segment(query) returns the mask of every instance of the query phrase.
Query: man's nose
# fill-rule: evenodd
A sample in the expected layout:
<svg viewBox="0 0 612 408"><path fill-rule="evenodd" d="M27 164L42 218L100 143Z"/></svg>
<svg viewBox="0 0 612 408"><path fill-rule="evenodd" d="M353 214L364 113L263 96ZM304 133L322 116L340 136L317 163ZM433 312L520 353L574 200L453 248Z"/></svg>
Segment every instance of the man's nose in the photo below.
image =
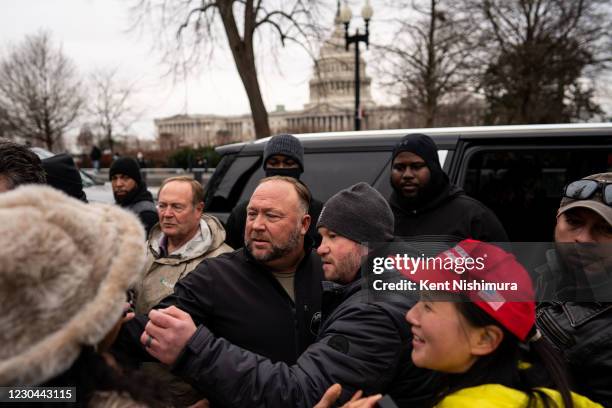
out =
<svg viewBox="0 0 612 408"><path fill-rule="evenodd" d="M175 215L174 212L174 210L169 206L162 210L160 210L160 212L162 216L167 218L172 217Z"/></svg>
<svg viewBox="0 0 612 408"><path fill-rule="evenodd" d="M589 225L585 225L578 231L573 240L577 243L594 243L595 241L595 236L594 234L593 227Z"/></svg>
<svg viewBox="0 0 612 408"><path fill-rule="evenodd" d="M411 168L409 167L407 167L404 171L402 175L402 178L411 179L409 178L414 178L414 174Z"/></svg>
<svg viewBox="0 0 612 408"><path fill-rule="evenodd" d="M328 253L329 253L329 247L323 242L322 242L317 249L317 254L320 256L322 256Z"/></svg>
<svg viewBox="0 0 612 408"><path fill-rule="evenodd" d="M266 226L265 227L265 222L264 217L260 214L258 214L252 222L252 228L258 230L265 230Z"/></svg>

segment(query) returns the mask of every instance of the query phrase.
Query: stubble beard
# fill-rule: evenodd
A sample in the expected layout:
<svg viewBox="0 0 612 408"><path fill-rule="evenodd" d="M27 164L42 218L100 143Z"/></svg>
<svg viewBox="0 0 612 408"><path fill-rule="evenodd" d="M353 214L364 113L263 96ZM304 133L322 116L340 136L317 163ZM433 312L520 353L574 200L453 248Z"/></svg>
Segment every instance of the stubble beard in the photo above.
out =
<svg viewBox="0 0 612 408"><path fill-rule="evenodd" d="M262 262L268 262L279 259L283 257L292 252L296 248L299 243L300 235L300 230L301 229L297 228L292 231L287 241L284 245L278 245L272 244L271 250L263 254L254 254L252 246L252 242L250 239L246 240L246 246L248 251L257 261Z"/></svg>

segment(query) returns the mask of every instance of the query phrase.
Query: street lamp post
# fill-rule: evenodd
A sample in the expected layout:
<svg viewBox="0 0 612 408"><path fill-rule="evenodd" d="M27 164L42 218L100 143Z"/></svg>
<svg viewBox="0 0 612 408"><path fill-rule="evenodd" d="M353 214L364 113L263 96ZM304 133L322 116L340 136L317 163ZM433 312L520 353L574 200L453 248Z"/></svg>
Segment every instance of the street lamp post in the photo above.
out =
<svg viewBox="0 0 612 408"><path fill-rule="evenodd" d="M340 20L344 23L345 29L345 45L347 52L349 49L349 45L354 42L355 46L355 101L354 126L355 130L361 130L360 88L360 77L359 42L364 42L367 50L369 43L369 22L373 14L373 10L368 0L366 1L362 9L361 15L365 22L365 34L360 34L358 27L354 35L349 35L349 26L352 16L352 12L345 1L344 5L340 13Z"/></svg>

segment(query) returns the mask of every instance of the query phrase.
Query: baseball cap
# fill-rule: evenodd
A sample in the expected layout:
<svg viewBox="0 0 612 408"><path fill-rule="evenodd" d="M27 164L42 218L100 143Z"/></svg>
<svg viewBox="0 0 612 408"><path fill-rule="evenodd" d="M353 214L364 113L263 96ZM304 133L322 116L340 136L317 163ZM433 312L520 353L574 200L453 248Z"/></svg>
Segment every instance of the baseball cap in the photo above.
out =
<svg viewBox="0 0 612 408"><path fill-rule="evenodd" d="M466 239L424 263L417 269L408 273L399 269L411 281L426 281L428 289L462 294L496 321L522 341L526 340L535 323L535 298L532 280L525 268L516 260L515 256L492 244L470 239Z"/></svg>
<svg viewBox="0 0 612 408"><path fill-rule="evenodd" d="M612 225L612 208L609 203L612 202L612 172L591 175L579 180L569 183L564 189L564 196L561 201L557 216L573 208L587 208L599 214L608 224Z"/></svg>

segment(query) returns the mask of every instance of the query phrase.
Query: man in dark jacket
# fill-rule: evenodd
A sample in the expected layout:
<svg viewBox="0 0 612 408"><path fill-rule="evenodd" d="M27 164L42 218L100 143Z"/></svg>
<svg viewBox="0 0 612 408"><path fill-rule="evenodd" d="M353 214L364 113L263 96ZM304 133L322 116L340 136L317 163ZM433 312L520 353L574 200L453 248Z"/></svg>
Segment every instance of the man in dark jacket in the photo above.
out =
<svg viewBox="0 0 612 408"><path fill-rule="evenodd" d="M309 199L308 190L294 178L276 176L262 180L249 201L246 231L247 245L241 249L212 258L204 259L196 269L175 284L173 295L163 300L156 308L169 308L183 315L190 315L195 323L205 325L218 335L239 346L264 356L274 362L294 364L301 353L314 341L320 320L322 268L320 259L313 250L306 236L310 221L307 211ZM138 316L123 326L115 351L140 360L152 359L146 351L158 350L160 344L154 333L151 338L143 331L148 319L144 316ZM155 310L148 314L152 320L166 314ZM198 387L209 397L210 391L207 387Z"/></svg>
<svg viewBox="0 0 612 408"><path fill-rule="evenodd" d="M300 141L295 136L288 134L281 134L272 137L266 144L264 151L263 164L263 168L267 177L278 175L283 176L291 177L299 180L301 175L304 171L303 154L303 147ZM244 246L244 235L246 220L246 210L248 202L246 200L237 204L232 211L226 223L226 243L235 249ZM315 249L319 244L322 237L317 233L315 225L322 207L322 203L311 196L311 200L308 212L312 221L308 231L308 236L313 240Z"/></svg>
<svg viewBox="0 0 612 408"><path fill-rule="evenodd" d="M338 382L346 386L339 402L345 402L356 389L364 389L366 394L386 392L403 406L427 406L433 394L436 377L432 372L415 367L411 361L411 336L409 327L404 320L405 313L415 302L401 295L394 299L371 300L363 286L360 266L372 248L361 243L384 243L393 240L393 215L384 198L374 189L365 183L359 183L334 195L325 205L317 225L322 236L322 242L317 251L321 257L325 276L323 302L323 323L316 342L306 349L293 365L267 358L233 344L212 328L205 325L196 326L187 313L175 307L152 314L141 340L146 342L151 335L154 339L147 350L162 362L173 365L174 372L188 378L203 389L207 390L212 401L224 406L241 407L313 407L331 384Z"/></svg>
<svg viewBox="0 0 612 408"><path fill-rule="evenodd" d="M391 183L393 190L389 200L395 219L395 235L403 239L448 242L458 242L467 237L487 242L507 242L508 238L503 227L493 212L478 201L466 195L460 187L450 183L447 175L441 168L435 143L430 137L422 134L410 134L402 138L394 148L392 156Z"/></svg>
<svg viewBox="0 0 612 408"><path fill-rule="evenodd" d="M145 228L147 236L150 230L159 220L157 210L154 203L153 197L147 188L146 184L142 178L139 166L135 159L128 157L122 157L114 161L109 171L109 176L112 186L114 196L117 204L128 209L137 214L142 223Z"/></svg>
<svg viewBox="0 0 612 408"><path fill-rule="evenodd" d="M547 252L547 264L535 270L539 273L536 289L538 299L537 324L543 335L563 353L574 381L575 391L607 407L612 405L612 206L612 172L592 175L569 184L565 189L558 213L554 234L556 249Z"/></svg>

